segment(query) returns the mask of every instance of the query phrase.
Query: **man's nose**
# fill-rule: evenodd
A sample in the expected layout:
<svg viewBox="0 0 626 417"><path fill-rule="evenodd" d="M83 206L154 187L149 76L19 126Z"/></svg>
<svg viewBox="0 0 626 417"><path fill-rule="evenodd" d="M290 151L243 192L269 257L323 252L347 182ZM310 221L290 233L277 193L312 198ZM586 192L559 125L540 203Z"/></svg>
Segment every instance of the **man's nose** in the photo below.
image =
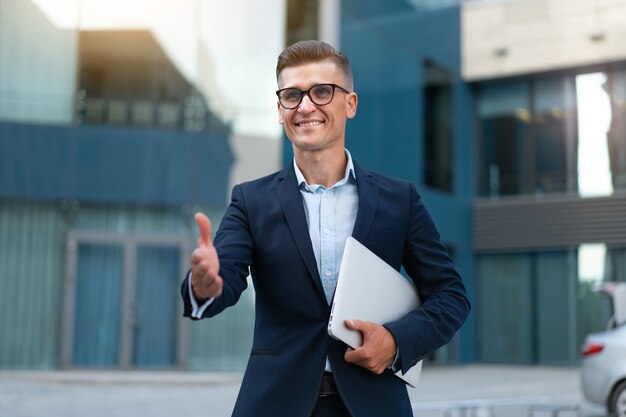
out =
<svg viewBox="0 0 626 417"><path fill-rule="evenodd" d="M305 94L303 97L298 109L299 112L308 113L312 111L316 108L316 105L313 103L308 94Z"/></svg>

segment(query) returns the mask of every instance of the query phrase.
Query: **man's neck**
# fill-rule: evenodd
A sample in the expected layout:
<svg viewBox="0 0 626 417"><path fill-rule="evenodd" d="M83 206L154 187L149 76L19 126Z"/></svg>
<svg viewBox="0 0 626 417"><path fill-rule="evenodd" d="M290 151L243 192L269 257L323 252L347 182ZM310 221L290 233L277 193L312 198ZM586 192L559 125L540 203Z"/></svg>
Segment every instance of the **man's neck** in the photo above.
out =
<svg viewBox="0 0 626 417"><path fill-rule="evenodd" d="M331 187L341 180L345 175L346 164L348 160L344 150L339 151L311 151L299 152L294 149L294 154L296 162L299 168L308 184L313 184L322 185L327 188Z"/></svg>

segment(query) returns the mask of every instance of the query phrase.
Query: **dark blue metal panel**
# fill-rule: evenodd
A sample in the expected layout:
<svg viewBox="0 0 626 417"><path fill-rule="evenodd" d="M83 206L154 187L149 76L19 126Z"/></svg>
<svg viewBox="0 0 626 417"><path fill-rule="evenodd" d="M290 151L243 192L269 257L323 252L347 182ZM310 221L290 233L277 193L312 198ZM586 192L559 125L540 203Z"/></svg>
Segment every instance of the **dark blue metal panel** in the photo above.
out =
<svg viewBox="0 0 626 417"><path fill-rule="evenodd" d="M474 258L471 243L471 203L474 195L473 150L473 107L470 88L461 80L460 27L460 9L459 5L434 9L407 7L409 2L401 0L378 2L355 0L343 0L342 4L341 49L349 58L353 68L356 90L359 95L357 118L348 122L347 135L347 146L356 160L369 168L392 176L404 178L415 183L437 225L445 243L454 247L455 260L463 276L470 298L474 301ZM454 129L454 183L452 193L447 193L423 185L423 150L424 146L423 103L424 90L422 69L426 60L433 61L451 72L453 83ZM467 362L475 359L475 319L472 313L460 335L460 360Z"/></svg>
<svg viewBox="0 0 626 417"><path fill-rule="evenodd" d="M67 198L71 167L69 155L69 129L65 127L54 126L24 125L9 123L0 123L0 197L17 198L37 198L41 199L62 198Z"/></svg>
<svg viewBox="0 0 626 417"><path fill-rule="evenodd" d="M194 134L181 131L175 131L89 126L72 127L31 125L5 123L0 125L0 198L45 200L71 198L87 202L98 202L166 205L197 204L212 204L223 205L227 194L228 176L233 157L226 134Z"/></svg>

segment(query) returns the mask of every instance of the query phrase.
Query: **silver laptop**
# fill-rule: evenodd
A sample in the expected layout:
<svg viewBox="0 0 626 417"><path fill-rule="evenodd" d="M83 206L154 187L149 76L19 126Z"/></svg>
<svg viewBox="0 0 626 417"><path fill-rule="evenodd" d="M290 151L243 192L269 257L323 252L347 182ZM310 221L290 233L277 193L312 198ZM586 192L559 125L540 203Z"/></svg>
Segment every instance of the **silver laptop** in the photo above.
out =
<svg viewBox="0 0 626 417"><path fill-rule="evenodd" d="M328 326L328 333L334 338L342 341L352 348L356 348L362 345L362 336L360 332L348 329L344 324L345 320L354 319L369 321L379 324L383 324L400 319L409 312L419 307L420 302L416 288L409 280L352 237L349 237L346 242ZM403 375L400 370L394 374L413 387L417 385L421 372L422 362L420 361Z"/></svg>

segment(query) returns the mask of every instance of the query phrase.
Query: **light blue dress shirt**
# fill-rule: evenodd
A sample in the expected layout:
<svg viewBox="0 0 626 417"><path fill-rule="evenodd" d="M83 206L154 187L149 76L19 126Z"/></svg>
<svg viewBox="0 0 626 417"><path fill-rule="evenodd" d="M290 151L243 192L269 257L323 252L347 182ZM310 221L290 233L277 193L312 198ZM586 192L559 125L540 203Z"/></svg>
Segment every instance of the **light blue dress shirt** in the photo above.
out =
<svg viewBox="0 0 626 417"><path fill-rule="evenodd" d="M308 184L294 159L293 163L299 188L303 199L305 213L313 249L320 277L328 304L332 300L343 255L346 240L352 234L357 213L359 200L353 163L350 153L346 150L347 162L344 177L334 185L328 188L322 185Z"/></svg>

